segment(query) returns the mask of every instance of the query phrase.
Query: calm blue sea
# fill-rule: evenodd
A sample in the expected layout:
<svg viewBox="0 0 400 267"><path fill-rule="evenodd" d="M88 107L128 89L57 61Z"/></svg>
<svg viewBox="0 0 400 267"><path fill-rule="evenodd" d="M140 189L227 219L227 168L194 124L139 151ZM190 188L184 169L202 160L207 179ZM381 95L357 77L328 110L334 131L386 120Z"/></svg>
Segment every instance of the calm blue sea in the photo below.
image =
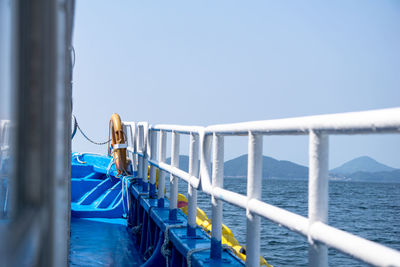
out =
<svg viewBox="0 0 400 267"><path fill-rule="evenodd" d="M329 223L333 226L350 232L373 241L383 244L400 251L400 184L365 183L361 182L343 182L331 181L329 185ZM262 223L261 244L261 253L271 265L278 266L307 266L307 256L308 246L306 238L268 221L263 219ZM266 202L299 214L307 217L307 194L308 186L307 181L291 180L292 181L264 179L262 198ZM233 232L240 243L245 245L246 222L245 211L228 204L224 203L224 210L223 221ZM329 266L369 266L333 249L329 249ZM246 178L237 179L225 179L224 188L246 195ZM209 196L199 192L198 204L210 217L210 205ZM179 192L187 194L187 184L180 181Z"/></svg>

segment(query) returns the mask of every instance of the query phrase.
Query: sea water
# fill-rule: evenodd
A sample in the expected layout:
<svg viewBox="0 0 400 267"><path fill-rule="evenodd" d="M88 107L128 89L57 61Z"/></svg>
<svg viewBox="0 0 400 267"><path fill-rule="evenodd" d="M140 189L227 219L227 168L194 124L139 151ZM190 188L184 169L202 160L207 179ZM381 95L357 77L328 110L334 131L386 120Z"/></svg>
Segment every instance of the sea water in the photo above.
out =
<svg viewBox="0 0 400 267"><path fill-rule="evenodd" d="M338 228L398 250L400 250L400 184L330 181L329 186L329 224ZM265 257L269 263L275 266L308 266L308 244L306 238L296 233L290 231L263 218L261 224L261 255ZM307 202L308 182L301 180L289 180L263 179L262 196L263 201L306 217L308 212ZM246 244L246 218L245 211L229 204L223 203L223 221L233 232L238 241L242 244ZM329 248L329 266L369 266L331 248ZM241 194L246 195L246 178L224 178L224 188ZM198 196L198 204L206 213L211 218L210 196L200 192ZM187 194L187 184L180 181L179 192Z"/></svg>

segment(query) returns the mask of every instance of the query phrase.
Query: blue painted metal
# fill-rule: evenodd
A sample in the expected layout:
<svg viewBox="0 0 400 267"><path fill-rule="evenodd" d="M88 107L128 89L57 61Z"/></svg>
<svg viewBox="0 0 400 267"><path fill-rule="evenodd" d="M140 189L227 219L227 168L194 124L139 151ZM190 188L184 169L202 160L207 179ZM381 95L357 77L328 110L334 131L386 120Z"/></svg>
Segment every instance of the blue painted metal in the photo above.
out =
<svg viewBox="0 0 400 267"><path fill-rule="evenodd" d="M194 229L196 238L187 238L187 222L186 215L178 208L176 214L178 222L169 220L169 203L168 199L164 199L164 207L158 207L158 199L149 198L148 194L143 192L140 186L133 184L130 188L129 192L131 196L131 208L128 218L128 224L131 228L142 224L142 232L137 234L138 244L140 247L140 251L146 251L151 246L156 248L159 246L160 238L165 239L158 233L164 232L167 227L171 225L182 225L182 228L171 228L169 231L169 239L172 244L172 254L169 263L173 266L186 266L186 256L189 251L193 249L206 248L210 248L210 238L204 231L199 228ZM192 266L242 266L245 264L228 250L222 250L221 260L210 260L210 249L197 252L192 255ZM161 251L155 249L153 254L155 258L160 257ZM164 262L159 265L163 266Z"/></svg>
<svg viewBox="0 0 400 267"><path fill-rule="evenodd" d="M135 243L126 227L126 220L122 219L107 219L97 218L93 219L75 218L71 218L71 232L69 266L140 266L143 262L141 257L136 248Z"/></svg>
<svg viewBox="0 0 400 267"><path fill-rule="evenodd" d="M109 166L112 159L111 157L88 154L79 155L75 154L72 158L71 167L71 216L81 218L119 218L123 217L124 211L124 207L122 193L122 178L115 178L118 174L114 165ZM124 200L126 201L126 196Z"/></svg>
<svg viewBox="0 0 400 267"><path fill-rule="evenodd" d="M168 233L171 255L168 259L169 266L187 266L187 255L194 249L203 249L192 254L190 258L192 266L241 266L245 264L228 250L222 250L221 259L210 259L210 252L211 242L209 236L199 228L190 229L195 238L188 238L187 233L187 222L186 215L179 209L174 209L174 220L170 220L169 200L165 198L161 199L155 199L153 193L154 187L149 191L148 184L141 183L142 179L137 177L128 180L128 192L123 194L122 178L115 178L117 172L114 165L108 170L111 159L110 157L90 154L79 155L79 160L73 156L72 163L71 194L71 211L73 227L72 232L74 238L74 231L79 233L79 227L86 227L85 235L93 235L93 241L109 242L105 239L123 238L128 240L124 241L133 255L140 255L140 261L130 260L129 264L125 260L130 258L130 256L125 257L126 250L122 249L121 259L105 259L105 262L114 262L137 266L141 260L148 259L143 266L166 266L166 260L162 253L162 246L164 242L166 229L172 225L179 228L169 228ZM107 223L112 225L122 221L127 226L125 235L108 235L109 228L114 230L113 226L108 227ZM95 221L101 223L104 233L95 229L91 230L87 225ZM129 195L129 211L126 207L126 220L118 219L123 217L124 213L123 200L127 207L127 203L123 196ZM100 254L103 252L93 248L84 248L84 253ZM75 257L71 254L75 264L79 262L80 256ZM73 242L71 246L72 253L82 253L79 249L74 251ZM95 237L107 234L106 238ZM110 240L111 245L118 241ZM97 219L82 219L84 218L99 218ZM134 243L135 250L134 252L132 246ZM115 249L110 246L111 252ZM82 265L86 262L83 258ZM89 222L80 220L89 220Z"/></svg>

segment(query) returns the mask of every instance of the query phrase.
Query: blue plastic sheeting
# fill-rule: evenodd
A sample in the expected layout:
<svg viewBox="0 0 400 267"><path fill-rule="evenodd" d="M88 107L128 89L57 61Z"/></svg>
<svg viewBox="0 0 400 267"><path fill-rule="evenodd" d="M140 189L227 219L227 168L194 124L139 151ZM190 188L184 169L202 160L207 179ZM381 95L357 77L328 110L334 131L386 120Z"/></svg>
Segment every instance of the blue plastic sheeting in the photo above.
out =
<svg viewBox="0 0 400 267"><path fill-rule="evenodd" d="M135 242L128 230L125 219L84 219L72 218L71 223L70 266L140 266L142 263L141 257L135 246Z"/></svg>

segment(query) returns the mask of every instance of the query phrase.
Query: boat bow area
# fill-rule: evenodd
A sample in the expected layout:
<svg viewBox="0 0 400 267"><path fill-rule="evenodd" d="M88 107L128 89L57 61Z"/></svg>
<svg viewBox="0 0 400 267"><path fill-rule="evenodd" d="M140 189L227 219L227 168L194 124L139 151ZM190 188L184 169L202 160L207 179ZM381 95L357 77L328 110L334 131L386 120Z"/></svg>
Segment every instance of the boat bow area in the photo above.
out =
<svg viewBox="0 0 400 267"><path fill-rule="evenodd" d="M71 166L71 231L70 266L96 266L100 265L123 266L127 265L136 266L205 266L243 266L244 262L239 259L228 249L223 250L221 259L210 259L210 237L200 228L195 228L195 237L186 236L187 216L178 208L176 220L169 220L169 202L167 198L164 199L164 206L160 208L158 199L150 196L148 188L137 175L121 176L117 173L111 157L91 154L73 154Z"/></svg>

